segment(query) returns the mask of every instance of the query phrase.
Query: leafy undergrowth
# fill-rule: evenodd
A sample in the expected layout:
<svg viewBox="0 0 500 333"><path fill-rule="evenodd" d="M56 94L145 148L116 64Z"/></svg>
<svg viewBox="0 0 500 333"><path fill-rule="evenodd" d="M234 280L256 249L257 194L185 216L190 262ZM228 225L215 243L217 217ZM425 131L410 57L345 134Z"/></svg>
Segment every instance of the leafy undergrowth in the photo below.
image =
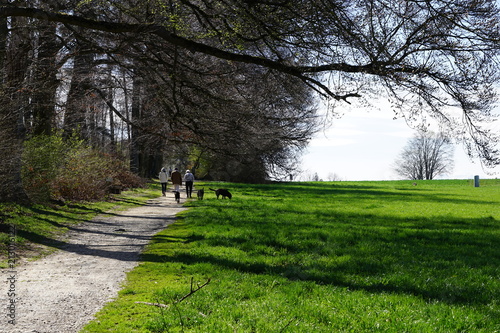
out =
<svg viewBox="0 0 500 333"><path fill-rule="evenodd" d="M233 200L217 200L209 191L202 202L195 200L186 204L192 208L181 214L177 222L156 236L142 256L142 263L128 275L128 280L118 298L106 306L83 332L460 332L500 332L500 313L498 297L500 293L500 184L494 181L475 189L468 181L423 181L414 186L411 181L377 182L290 183L259 185L224 184L233 192ZM161 307L146 303L162 303Z"/></svg>
<svg viewBox="0 0 500 333"><path fill-rule="evenodd" d="M0 204L0 269L8 266L7 258L10 252L14 252L16 260L37 258L50 252L64 243L63 236L71 226L87 221L100 214L104 214L144 204L147 200L157 197L160 192L157 184L150 184L147 188L143 188L126 191L119 195L114 195L110 200L102 202L83 202L48 205L39 205L25 206L13 204Z"/></svg>

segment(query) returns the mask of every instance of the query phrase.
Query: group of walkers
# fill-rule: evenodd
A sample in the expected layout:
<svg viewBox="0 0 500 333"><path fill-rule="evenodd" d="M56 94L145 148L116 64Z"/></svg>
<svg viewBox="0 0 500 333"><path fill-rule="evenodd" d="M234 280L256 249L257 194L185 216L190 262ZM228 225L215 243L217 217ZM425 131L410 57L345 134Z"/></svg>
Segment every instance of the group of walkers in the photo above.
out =
<svg viewBox="0 0 500 333"><path fill-rule="evenodd" d="M184 181L185 185L187 198L191 198L193 189L194 177L190 170L186 170L184 176L179 172L178 168L175 168L174 171L167 172L166 168L162 168L159 174L159 177L162 188L162 195L166 196L167 187L168 179L170 178L172 183L174 187L174 192L180 192L180 187Z"/></svg>

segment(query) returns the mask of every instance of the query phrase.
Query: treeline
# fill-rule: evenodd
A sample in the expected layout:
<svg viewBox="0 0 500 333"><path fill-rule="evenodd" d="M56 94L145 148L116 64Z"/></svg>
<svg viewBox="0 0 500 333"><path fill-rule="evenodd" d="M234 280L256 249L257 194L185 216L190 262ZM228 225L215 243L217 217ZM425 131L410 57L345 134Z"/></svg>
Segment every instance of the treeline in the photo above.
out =
<svg viewBox="0 0 500 333"><path fill-rule="evenodd" d="M197 177L233 181L259 182L293 172L297 152L303 148L313 133L316 119L312 93L304 83L276 71L204 56L154 38L137 37L127 33L110 36L96 31L35 18L11 16L0 21L0 66L3 76L0 105L2 154L7 157L0 165L1 180L0 201L23 199L25 190L33 188L33 178L26 178L28 167L36 175L51 173L52 169L40 169L43 165L24 166L22 151L34 146L24 142L59 142L57 138L81 140L98 154L112 156L114 161L119 160L136 175L145 178L155 177L163 165L194 169ZM90 19L112 19L119 16L125 21L174 20L176 8L147 7L148 1L136 8L114 7L91 1L17 1L9 5L58 11L69 10ZM193 17L184 16L183 22L165 23L187 35L198 24ZM99 175L99 182L106 180L102 173L110 167L102 165L84 173ZM39 149L41 159L50 158L46 149ZM85 164L89 156L85 155L73 165ZM80 183L78 174L74 174L73 181ZM30 156L37 152L27 151ZM54 193L63 194L60 189Z"/></svg>
<svg viewBox="0 0 500 333"><path fill-rule="evenodd" d="M297 156L317 129L316 98L323 98L329 101L329 116L340 116L334 106L360 101L353 107L364 107L381 100L414 127L428 127L431 117L447 136L463 144L471 157L478 157L487 166L500 165L499 134L490 124L495 117L496 87L499 80L500 11L496 0L469 1L441 0L426 1L352 0L319 1L260 0L0 0L0 139L2 143L0 166L0 201L25 199L21 174L24 142L40 136L60 135L63 140L76 138L95 150L121 159L132 172L141 177L152 177L164 165L193 169L197 176L221 180L255 182L288 176L296 169Z"/></svg>

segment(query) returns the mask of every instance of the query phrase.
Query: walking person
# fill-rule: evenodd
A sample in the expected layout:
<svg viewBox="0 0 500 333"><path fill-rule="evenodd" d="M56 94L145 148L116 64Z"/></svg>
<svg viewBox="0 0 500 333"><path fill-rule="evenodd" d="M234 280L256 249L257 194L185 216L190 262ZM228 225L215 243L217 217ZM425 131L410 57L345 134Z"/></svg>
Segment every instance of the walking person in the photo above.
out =
<svg viewBox="0 0 500 333"><path fill-rule="evenodd" d="M168 177L167 170L164 168L162 168L159 174L159 179L161 184L162 190L162 195L165 196L166 196L167 185L168 181Z"/></svg>
<svg viewBox="0 0 500 333"><path fill-rule="evenodd" d="M191 198L192 197L192 193L194 180L194 176L191 172L190 170L186 170L184 177L187 198Z"/></svg>
<svg viewBox="0 0 500 333"><path fill-rule="evenodd" d="M175 168L173 172L171 174L171 179L172 183L174 186L174 191L178 192L180 191L180 187L182 184L182 176L180 172L179 173L178 168Z"/></svg>

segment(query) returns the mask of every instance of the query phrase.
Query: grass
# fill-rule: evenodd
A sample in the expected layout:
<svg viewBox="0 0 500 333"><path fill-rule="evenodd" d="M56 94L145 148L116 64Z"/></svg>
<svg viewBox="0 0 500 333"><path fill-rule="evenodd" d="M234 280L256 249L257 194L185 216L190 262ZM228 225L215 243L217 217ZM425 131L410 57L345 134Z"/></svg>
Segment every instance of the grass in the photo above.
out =
<svg viewBox="0 0 500 333"><path fill-rule="evenodd" d="M0 268L6 268L8 264L7 259L9 246L12 241L13 230L15 230L15 245L16 255L24 259L35 259L52 251L63 243L64 234L72 226L91 219L97 215L106 213L144 204L147 200L157 197L159 192L152 183L149 187L124 192L120 195L115 195L112 200L104 202L70 203L63 205L40 205L24 206L12 204L0 204Z"/></svg>
<svg viewBox="0 0 500 333"><path fill-rule="evenodd" d="M208 192L205 200L188 202L191 209L182 213L176 223L157 235L142 256L142 264L128 274L127 281L117 299L107 305L83 331L88 332L449 332L500 332L500 313L498 296L500 292L500 181L483 180L480 188L474 188L469 181L420 181L416 187L409 181L373 182L291 183L260 185L223 184L233 192L233 200L217 200ZM190 293L192 279L195 287L209 280L209 284L180 302L177 301ZM156 302L169 305L162 308L135 302Z"/></svg>

